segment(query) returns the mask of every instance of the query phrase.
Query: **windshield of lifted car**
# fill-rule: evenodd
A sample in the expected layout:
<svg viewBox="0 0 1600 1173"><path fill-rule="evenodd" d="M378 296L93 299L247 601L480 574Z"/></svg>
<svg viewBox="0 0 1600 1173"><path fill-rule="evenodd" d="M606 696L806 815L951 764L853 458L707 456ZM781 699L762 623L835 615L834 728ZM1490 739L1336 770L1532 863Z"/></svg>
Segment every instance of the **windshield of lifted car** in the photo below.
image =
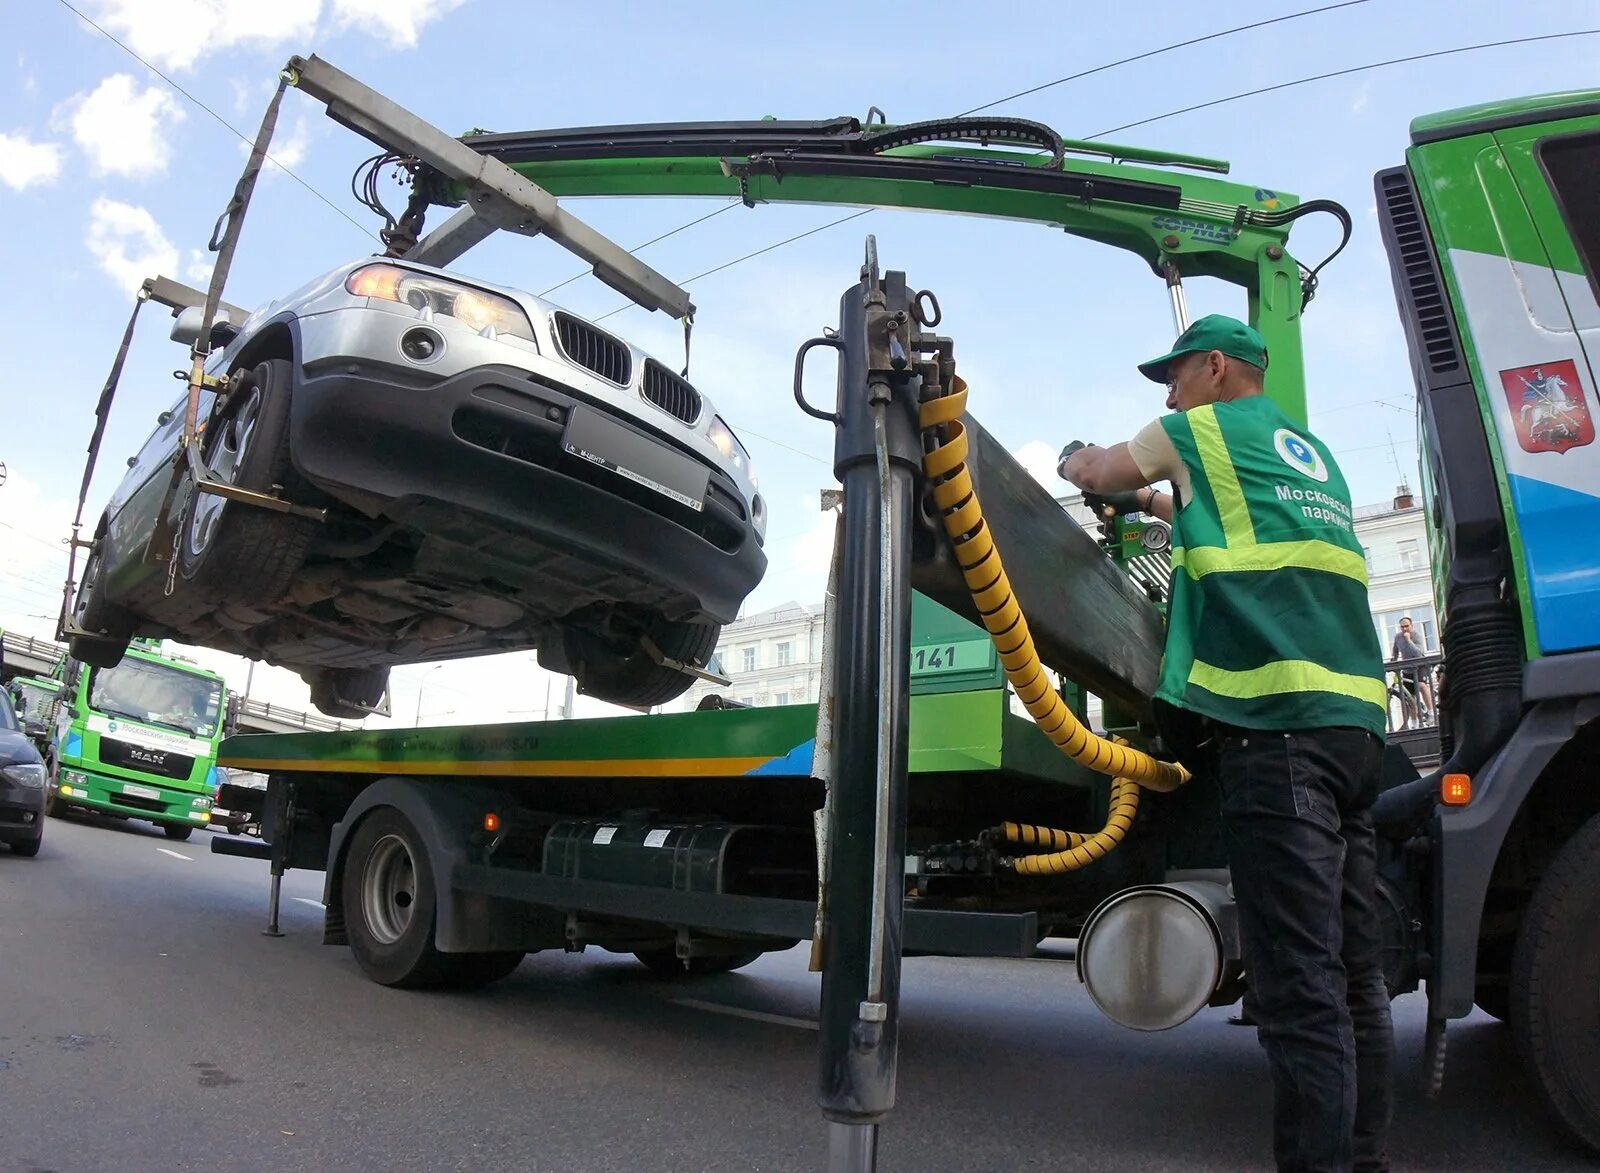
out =
<svg viewBox="0 0 1600 1173"><path fill-rule="evenodd" d="M216 730L221 705L221 687L218 682L170 667L129 657L113 669L94 669L89 698L90 708L105 714L166 726L197 736L208 737Z"/></svg>

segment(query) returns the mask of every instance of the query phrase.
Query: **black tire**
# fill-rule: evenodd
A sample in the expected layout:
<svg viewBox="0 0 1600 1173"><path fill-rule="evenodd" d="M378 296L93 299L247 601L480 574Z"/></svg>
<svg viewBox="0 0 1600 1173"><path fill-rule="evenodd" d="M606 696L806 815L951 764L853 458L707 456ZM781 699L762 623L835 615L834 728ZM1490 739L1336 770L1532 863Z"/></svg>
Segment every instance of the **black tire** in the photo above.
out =
<svg viewBox="0 0 1600 1173"><path fill-rule="evenodd" d="M314 706L326 715L338 719L361 720L382 702L389 680L389 667L320 669L302 674L310 688L311 700Z"/></svg>
<svg viewBox="0 0 1600 1173"><path fill-rule="evenodd" d="M162 824L162 830L166 838L173 841L186 841L192 836L193 827L185 825Z"/></svg>
<svg viewBox="0 0 1600 1173"><path fill-rule="evenodd" d="M68 803L60 797L58 793L52 793L47 795L45 807L46 815L53 818L60 818L64 817L68 808Z"/></svg>
<svg viewBox="0 0 1600 1173"><path fill-rule="evenodd" d="M526 955L521 951L499 951L445 955L451 972L445 984L457 989L474 989L483 987L503 979L515 971Z"/></svg>
<svg viewBox="0 0 1600 1173"><path fill-rule="evenodd" d="M1513 1035L1549 1108L1572 1135L1591 1150L1600 1154L1600 997L1600 935L1593 930L1600 921L1600 817L1593 816L1561 849L1538 885L1524 915L1513 962L1510 1007Z"/></svg>
<svg viewBox="0 0 1600 1173"><path fill-rule="evenodd" d="M26 840L10 844L10 849L13 854L27 858L37 857L42 846L43 832L39 835L30 840Z"/></svg>
<svg viewBox="0 0 1600 1173"><path fill-rule="evenodd" d="M280 600L304 562L315 527L311 520L191 490L182 515L178 565L185 582L203 598L226 598L230 603L257 604ZM210 421L201 447L204 463L222 479L238 487L270 494L291 483L289 416L293 365L284 359L267 359L252 369L226 404Z"/></svg>
<svg viewBox="0 0 1600 1173"><path fill-rule="evenodd" d="M658 976L672 978L689 978L728 973L750 965L762 956L762 951L716 956L702 956L690 958L686 966L683 960L677 957L673 949L666 948L654 950L635 952L634 957Z"/></svg>
<svg viewBox="0 0 1600 1173"><path fill-rule="evenodd" d="M102 538L96 540L86 561L78 589L75 595L72 617L74 624L86 631L101 633L96 636L71 636L68 641L68 653L72 658L92 667L113 668L122 660L134 630L134 619L129 613L105 598L103 581Z"/></svg>
<svg viewBox="0 0 1600 1173"><path fill-rule="evenodd" d="M585 636L569 640L569 661L573 664L578 687L586 696L628 707L646 708L668 702L688 690L697 681L694 677L656 663L641 646L624 656ZM722 628L715 623L658 621L647 631L666 658L703 667L713 655Z"/></svg>
<svg viewBox="0 0 1600 1173"><path fill-rule="evenodd" d="M430 858L422 837L404 815L393 807L381 807L368 814L356 829L345 857L341 882L341 898L349 944L360 968L372 982L399 988L425 988L449 984L463 973L450 955L439 952L435 946L437 899Z"/></svg>

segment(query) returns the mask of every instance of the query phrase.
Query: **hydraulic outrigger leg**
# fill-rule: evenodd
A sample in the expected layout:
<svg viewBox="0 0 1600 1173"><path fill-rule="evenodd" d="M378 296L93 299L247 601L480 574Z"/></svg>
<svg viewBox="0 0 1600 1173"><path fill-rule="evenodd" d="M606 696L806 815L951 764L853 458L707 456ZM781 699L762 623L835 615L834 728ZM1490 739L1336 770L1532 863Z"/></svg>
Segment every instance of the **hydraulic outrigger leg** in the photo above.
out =
<svg viewBox="0 0 1600 1173"><path fill-rule="evenodd" d="M807 345L828 344L839 351L834 468L845 494L838 572L838 622L830 631L836 688L834 768L829 803L821 1012L819 1101L829 1125L829 1170L868 1173L876 1167L877 1127L894 1105L905 842L909 648L909 562L921 450L915 423L919 389L939 377L939 362L924 358L934 341L919 329L919 297L907 289L904 273L879 274L874 242L869 238L860 282L842 296L840 334Z"/></svg>

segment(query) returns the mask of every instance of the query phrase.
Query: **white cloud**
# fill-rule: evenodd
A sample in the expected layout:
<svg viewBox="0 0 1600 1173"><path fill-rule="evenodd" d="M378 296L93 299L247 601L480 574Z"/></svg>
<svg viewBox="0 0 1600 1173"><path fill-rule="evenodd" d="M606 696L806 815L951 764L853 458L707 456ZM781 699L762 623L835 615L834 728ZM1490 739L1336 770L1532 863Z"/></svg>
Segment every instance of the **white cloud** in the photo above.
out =
<svg viewBox="0 0 1600 1173"><path fill-rule="evenodd" d="M74 502L65 497L52 496L15 463L28 455L20 450L14 453L4 486L0 488L0 557L7 569L0 583L0 627L41 638L51 638L61 599L61 587L67 564L67 551L62 541L69 534Z"/></svg>
<svg viewBox="0 0 1600 1173"><path fill-rule="evenodd" d="M91 16L147 60L166 70L190 69L201 57L242 43L262 49L291 42L302 43L310 41L322 8L322 0L277 0L269 4L248 0L101 0L90 9Z"/></svg>
<svg viewBox="0 0 1600 1173"><path fill-rule="evenodd" d="M1357 89L1350 103L1349 109L1351 114L1361 114L1366 110L1370 102L1372 89L1372 82L1364 82Z"/></svg>
<svg viewBox="0 0 1600 1173"><path fill-rule="evenodd" d="M313 132L311 120L303 116L296 119L291 128L286 130L281 123L268 149L269 160L263 169L269 173L275 169L292 171L305 160ZM241 141L237 145L240 157L248 158L254 144Z"/></svg>
<svg viewBox="0 0 1600 1173"><path fill-rule="evenodd" d="M215 255L198 249L189 249L183 271L183 276L186 281L193 283L196 287L203 288L209 283L215 263Z"/></svg>
<svg viewBox="0 0 1600 1173"><path fill-rule="evenodd" d="M147 209L102 197L96 199L91 208L86 244L101 268L129 293L133 293L147 276L175 273L180 260L178 252Z"/></svg>
<svg viewBox="0 0 1600 1173"><path fill-rule="evenodd" d="M166 170L172 150L164 132L166 127L184 121L186 116L176 98L162 86L151 86L140 91L132 75L116 74L105 79L93 92L72 98L63 109L70 112L68 120L74 138L98 173L128 176L153 175Z"/></svg>
<svg viewBox="0 0 1600 1173"><path fill-rule="evenodd" d="M1070 486L1057 475L1056 470L1058 462L1059 450L1044 442L1035 440L1025 444L1013 454L1015 458L1037 482L1053 495L1069 490Z"/></svg>
<svg viewBox="0 0 1600 1173"><path fill-rule="evenodd" d="M459 7L465 0L333 0L333 18L339 29L355 28L385 40L394 48L411 48L417 44L421 30L429 23Z"/></svg>
<svg viewBox="0 0 1600 1173"><path fill-rule="evenodd" d="M22 190L35 183L47 184L58 176L61 164L61 148L55 143L34 143L23 134L0 134L0 181L15 190Z"/></svg>

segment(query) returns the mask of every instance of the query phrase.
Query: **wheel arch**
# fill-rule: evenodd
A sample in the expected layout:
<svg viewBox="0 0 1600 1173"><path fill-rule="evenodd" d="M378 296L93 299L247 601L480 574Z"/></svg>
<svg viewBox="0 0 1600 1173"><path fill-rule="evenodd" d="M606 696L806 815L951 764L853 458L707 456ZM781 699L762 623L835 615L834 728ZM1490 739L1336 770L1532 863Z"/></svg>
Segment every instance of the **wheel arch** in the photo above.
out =
<svg viewBox="0 0 1600 1173"><path fill-rule="evenodd" d="M342 887L350 841L361 822L374 811L389 806L406 818L423 838L438 899L435 945L441 952L462 952L478 947L472 943L476 935L453 895L451 878L458 862L464 862L486 806L501 805L499 793L484 787L452 784L446 786L414 777L397 775L380 778L360 792L331 830L323 899L325 910L324 943L348 944L342 900Z"/></svg>
<svg viewBox="0 0 1600 1173"><path fill-rule="evenodd" d="M1484 914L1500 911L1508 895L1521 890L1523 905L1561 844L1594 813L1600 812L1600 784L1585 781L1580 767L1600 750L1600 694L1541 701L1528 710L1512 739L1474 779L1475 798L1464 808L1441 808L1437 875L1434 880L1439 912L1436 966L1429 985L1434 1014L1446 1017L1464 1017L1474 1006Z"/></svg>

